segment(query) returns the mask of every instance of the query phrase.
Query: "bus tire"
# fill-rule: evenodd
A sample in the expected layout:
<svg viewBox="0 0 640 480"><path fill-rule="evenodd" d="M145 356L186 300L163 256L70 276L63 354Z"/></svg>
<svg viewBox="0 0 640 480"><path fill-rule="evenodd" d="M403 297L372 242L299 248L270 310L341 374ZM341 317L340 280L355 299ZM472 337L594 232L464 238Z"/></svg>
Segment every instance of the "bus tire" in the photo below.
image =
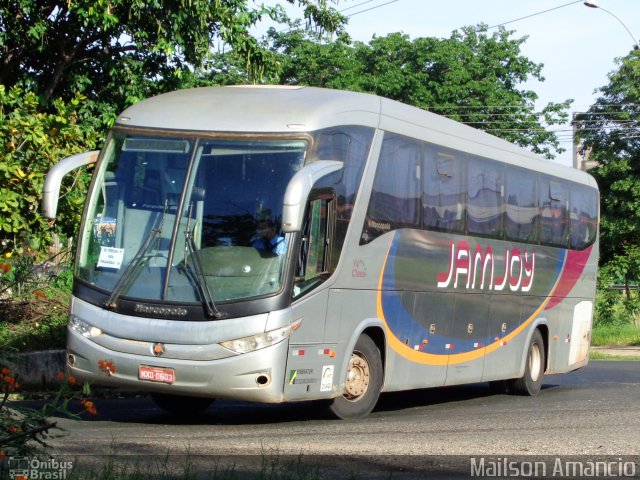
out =
<svg viewBox="0 0 640 480"><path fill-rule="evenodd" d="M201 413L207 409L215 400L215 398L193 397L171 394L153 393L152 392L151 397L155 404L167 413L182 417L190 417Z"/></svg>
<svg viewBox="0 0 640 480"><path fill-rule="evenodd" d="M513 379L510 386L511 392L518 395L533 396L537 395L541 389L546 365L545 356L545 351L544 342L540 332L537 328L530 341L527 353L527 358L524 375L521 378Z"/></svg>
<svg viewBox="0 0 640 480"><path fill-rule="evenodd" d="M383 383L383 368L380 351L372 339L367 334L359 336L348 364L343 395L333 399L329 407L330 411L336 416L341 419L363 418L371 412L377 403Z"/></svg>

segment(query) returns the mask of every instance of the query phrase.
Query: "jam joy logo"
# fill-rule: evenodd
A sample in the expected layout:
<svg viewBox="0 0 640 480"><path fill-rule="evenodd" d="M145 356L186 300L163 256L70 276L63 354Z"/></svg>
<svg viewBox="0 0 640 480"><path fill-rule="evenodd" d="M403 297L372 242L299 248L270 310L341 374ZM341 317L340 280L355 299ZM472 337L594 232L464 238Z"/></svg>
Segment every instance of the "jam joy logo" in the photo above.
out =
<svg viewBox="0 0 640 480"><path fill-rule="evenodd" d="M503 256L495 254L490 244L484 249L478 243L472 251L467 241L461 241L456 244L452 241L450 245L449 265L448 270L437 274L437 288L448 288L483 289L501 291L508 287L512 291L529 292L533 286L535 267L535 253L516 247L505 247Z"/></svg>

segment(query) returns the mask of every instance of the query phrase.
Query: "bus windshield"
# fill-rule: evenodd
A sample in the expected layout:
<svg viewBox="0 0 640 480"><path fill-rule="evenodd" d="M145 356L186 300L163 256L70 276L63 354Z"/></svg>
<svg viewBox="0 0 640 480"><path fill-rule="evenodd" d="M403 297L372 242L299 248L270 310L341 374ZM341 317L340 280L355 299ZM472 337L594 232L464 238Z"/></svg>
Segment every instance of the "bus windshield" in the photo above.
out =
<svg viewBox="0 0 640 480"><path fill-rule="evenodd" d="M109 136L90 196L81 236L77 267L78 278L111 295L109 303L115 303L121 297L145 300L211 304L276 293L282 287L284 262L290 239L280 231L284 193L291 176L303 166L308 144L306 140L298 138L272 138L244 136L220 139L144 135L119 129Z"/></svg>

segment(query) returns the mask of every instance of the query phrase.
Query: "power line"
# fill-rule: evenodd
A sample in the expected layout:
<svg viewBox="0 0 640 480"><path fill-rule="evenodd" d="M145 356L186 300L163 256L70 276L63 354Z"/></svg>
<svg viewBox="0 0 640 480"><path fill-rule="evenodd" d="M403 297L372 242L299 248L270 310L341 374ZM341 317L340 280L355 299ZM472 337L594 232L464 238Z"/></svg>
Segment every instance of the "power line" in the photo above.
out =
<svg viewBox="0 0 640 480"><path fill-rule="evenodd" d="M362 10L349 15L346 15L346 18L350 18L357 15L380 8L387 5L398 2L400 0L392 0L375 6ZM363 3L367 3L369 2L365 2Z"/></svg>
<svg viewBox="0 0 640 480"><path fill-rule="evenodd" d="M365 1L340 10L340 13L344 12L351 9L356 8L362 5L370 3L377 0L367 0Z"/></svg>
<svg viewBox="0 0 640 480"><path fill-rule="evenodd" d="M565 4L549 9L535 13L522 17L488 27L488 29L492 29L522 20L546 13L578 3L580 3L584 0L577 0L572 2Z"/></svg>
<svg viewBox="0 0 640 480"><path fill-rule="evenodd" d="M350 18L357 15L380 8L387 5L397 2L401 0L392 0L385 3L377 5L345 16L345 18ZM341 13L346 11L372 2L377 0L367 0L362 2L343 9L338 12ZM291 26L280 31L277 33L285 33L290 31L294 28Z"/></svg>

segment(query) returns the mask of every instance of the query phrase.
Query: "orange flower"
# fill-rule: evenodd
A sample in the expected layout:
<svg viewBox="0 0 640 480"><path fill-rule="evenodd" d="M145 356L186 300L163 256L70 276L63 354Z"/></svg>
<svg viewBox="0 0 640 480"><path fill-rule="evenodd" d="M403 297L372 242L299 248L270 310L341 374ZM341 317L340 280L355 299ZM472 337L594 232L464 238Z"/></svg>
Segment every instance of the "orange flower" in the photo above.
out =
<svg viewBox="0 0 640 480"><path fill-rule="evenodd" d="M33 292L35 297L42 298L46 298L46 293L42 291L37 290Z"/></svg>
<svg viewBox="0 0 640 480"><path fill-rule="evenodd" d="M4 382L9 384L10 385L14 385L15 383L15 378L11 377L6 377L2 380L4 380Z"/></svg>
<svg viewBox="0 0 640 480"><path fill-rule="evenodd" d="M21 432L21 430L18 426L12 425L10 427L9 425L8 431L11 433L17 433Z"/></svg>
<svg viewBox="0 0 640 480"><path fill-rule="evenodd" d="M76 382L76 378L73 376L69 376L68 378L68 382L70 385L74 385Z"/></svg>
<svg viewBox="0 0 640 480"><path fill-rule="evenodd" d="M11 374L11 370L5 367L0 371L4 376Z"/></svg>
<svg viewBox="0 0 640 480"><path fill-rule="evenodd" d="M84 399L80 401L82 402L81 403L84 407L90 414L95 415L97 414L97 411L95 407L93 402L85 399Z"/></svg>
<svg viewBox="0 0 640 480"><path fill-rule="evenodd" d="M98 362L99 368L100 370L109 375L115 374L116 370L115 365L110 361L103 360L99 360Z"/></svg>
<svg viewBox="0 0 640 480"><path fill-rule="evenodd" d="M63 380L65 377L65 373L61 372L56 375L56 379L61 380Z"/></svg>

